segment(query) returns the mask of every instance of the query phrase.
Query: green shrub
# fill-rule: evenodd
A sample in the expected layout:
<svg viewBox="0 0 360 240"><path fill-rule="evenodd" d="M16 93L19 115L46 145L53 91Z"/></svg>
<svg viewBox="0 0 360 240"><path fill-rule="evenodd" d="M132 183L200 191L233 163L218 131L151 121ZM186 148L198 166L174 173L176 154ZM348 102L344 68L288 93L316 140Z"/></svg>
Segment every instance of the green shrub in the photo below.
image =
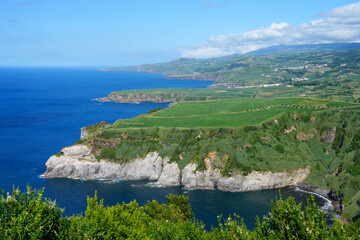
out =
<svg viewBox="0 0 360 240"><path fill-rule="evenodd" d="M0 239L56 239L62 236L63 227L66 220L62 216L64 210L59 210L58 206L53 202L43 197L44 193L44 189L37 191L28 186L26 193L21 193L19 189L13 188L12 195L2 190L0 197Z"/></svg>
<svg viewBox="0 0 360 240"><path fill-rule="evenodd" d="M341 127L339 127L336 129L335 138L332 144L332 147L335 152L339 152L341 148L343 145L345 134L346 134L344 129Z"/></svg>
<svg viewBox="0 0 360 240"><path fill-rule="evenodd" d="M280 144L278 144L275 146L275 150L279 152L280 153L284 153L285 151L284 146Z"/></svg>
<svg viewBox="0 0 360 240"><path fill-rule="evenodd" d="M56 157L60 157L61 156L65 154L63 153L65 152L61 151L60 152L55 154Z"/></svg>
<svg viewBox="0 0 360 240"><path fill-rule="evenodd" d="M320 211L316 204L313 196L308 201L308 205L305 207L305 211L302 211L302 204L296 204L295 200L291 197L286 200L279 199L277 202L272 204L271 208L271 212L268 217L263 218L261 223L258 218L256 225L255 233L258 239L326 239L328 235L327 230L328 226L326 225L325 212Z"/></svg>

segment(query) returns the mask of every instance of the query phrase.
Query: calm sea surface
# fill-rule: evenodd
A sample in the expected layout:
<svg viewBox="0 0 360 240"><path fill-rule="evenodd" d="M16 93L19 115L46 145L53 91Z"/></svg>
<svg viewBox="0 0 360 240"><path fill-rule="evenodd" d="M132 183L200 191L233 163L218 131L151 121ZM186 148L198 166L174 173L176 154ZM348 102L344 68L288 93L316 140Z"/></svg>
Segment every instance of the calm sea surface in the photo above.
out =
<svg viewBox="0 0 360 240"><path fill-rule="evenodd" d="M87 181L64 179L46 179L39 177L46 170L45 163L50 156L60 151L63 147L71 145L80 138L80 128L89 125L102 121L112 123L118 119L130 118L157 107L167 107L167 104L156 104L152 103L132 104L100 103L91 100L95 98L107 96L111 91L118 90L146 88L181 87L205 87L213 83L209 81L187 81L162 79L162 75L126 72L100 72L95 69L43 68L0 68L0 188L10 192L13 186L18 187L24 191L28 183L34 188L45 188L45 195L56 201L61 208L65 208L65 214L69 215L83 213L86 208L86 196L93 196L96 189L100 198L104 198L105 204L110 205L123 202L129 202L135 199L141 206L149 200L156 199L161 202L166 202L165 196L170 193L188 195L196 217L206 223L207 227L218 224L216 217L222 213L226 218L229 214L235 213L243 217L245 222L251 229L254 225L255 217L265 215L270 209L271 200L275 199L279 194L279 190L266 190L258 192L242 193L232 193L216 191L205 191L201 190L185 191L180 188L160 188L139 186L145 182L125 182L109 183L98 181ZM304 201L310 195L291 188L281 189L282 197L294 196L297 201ZM321 205L327 204L325 200L317 197L317 202Z"/></svg>

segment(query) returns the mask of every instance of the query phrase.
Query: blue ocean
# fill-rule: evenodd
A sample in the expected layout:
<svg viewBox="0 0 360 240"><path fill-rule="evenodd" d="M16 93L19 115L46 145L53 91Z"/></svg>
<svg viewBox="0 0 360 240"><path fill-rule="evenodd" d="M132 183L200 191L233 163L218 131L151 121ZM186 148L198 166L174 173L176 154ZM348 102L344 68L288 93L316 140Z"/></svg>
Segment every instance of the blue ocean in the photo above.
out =
<svg viewBox="0 0 360 240"><path fill-rule="evenodd" d="M101 72L91 68L0 68L0 189L10 192L13 186L25 190L28 183L34 188L45 188L45 196L55 200L60 207L65 209L65 214L70 215L84 213L87 204L86 197L91 196L97 191L99 197L104 199L104 204L109 205L136 200L141 206L149 200L155 199L161 202L166 202L165 196L170 193L188 195L196 218L204 222L208 228L212 225L217 225L217 218L221 213L225 217L234 213L243 217L246 224L251 229L254 225L256 216L262 216L268 213L270 209L271 200L275 200L279 195L279 189L245 193L231 193L227 192L198 190L186 191L180 188L160 188L140 186L145 182L137 181L133 182L123 181L112 183L97 181L86 181L66 179L49 179L41 178L41 174L46 170L45 163L50 156L60 151L63 147L71 145L80 138L80 128L89 125L102 121L112 123L118 119L131 118L157 107L168 107L167 104L144 103L138 104L100 103L92 99L106 96L114 90L120 90L146 88L180 87L185 88L195 87L200 88L210 85L212 81L197 81L165 80L162 75L128 72ZM309 194L293 188L286 188L281 190L282 197L294 196L298 202L305 201ZM316 196L317 203L322 206L329 204L326 200Z"/></svg>

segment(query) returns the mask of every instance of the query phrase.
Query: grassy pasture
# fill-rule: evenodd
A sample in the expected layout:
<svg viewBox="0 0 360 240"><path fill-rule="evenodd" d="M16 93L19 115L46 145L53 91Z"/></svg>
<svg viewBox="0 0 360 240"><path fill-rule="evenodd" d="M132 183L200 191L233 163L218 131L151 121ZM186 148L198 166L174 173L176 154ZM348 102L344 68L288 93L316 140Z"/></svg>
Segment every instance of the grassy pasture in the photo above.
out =
<svg viewBox="0 0 360 240"><path fill-rule="evenodd" d="M114 124L113 128L143 128L156 127L175 128L230 127L240 127L259 124L284 112L307 112L309 113L326 109L330 107L343 107L357 105L349 103L325 100L297 98L284 98L280 99L238 99L198 102L182 102L170 108L166 109L150 114L143 114L131 119L119 120Z"/></svg>

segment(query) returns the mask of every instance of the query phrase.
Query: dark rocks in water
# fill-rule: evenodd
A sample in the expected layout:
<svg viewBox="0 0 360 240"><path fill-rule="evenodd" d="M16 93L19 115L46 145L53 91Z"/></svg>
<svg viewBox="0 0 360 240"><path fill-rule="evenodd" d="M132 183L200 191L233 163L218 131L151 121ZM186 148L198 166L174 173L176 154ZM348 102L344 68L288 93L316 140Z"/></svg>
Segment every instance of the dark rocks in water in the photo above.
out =
<svg viewBox="0 0 360 240"><path fill-rule="evenodd" d="M303 182L299 182L297 185L300 189L318 194L326 198L331 200L336 212L342 213L341 212L343 211L344 207L342 203L342 196L337 195L337 194L330 189L328 188L320 187L316 186L312 186L308 184Z"/></svg>

